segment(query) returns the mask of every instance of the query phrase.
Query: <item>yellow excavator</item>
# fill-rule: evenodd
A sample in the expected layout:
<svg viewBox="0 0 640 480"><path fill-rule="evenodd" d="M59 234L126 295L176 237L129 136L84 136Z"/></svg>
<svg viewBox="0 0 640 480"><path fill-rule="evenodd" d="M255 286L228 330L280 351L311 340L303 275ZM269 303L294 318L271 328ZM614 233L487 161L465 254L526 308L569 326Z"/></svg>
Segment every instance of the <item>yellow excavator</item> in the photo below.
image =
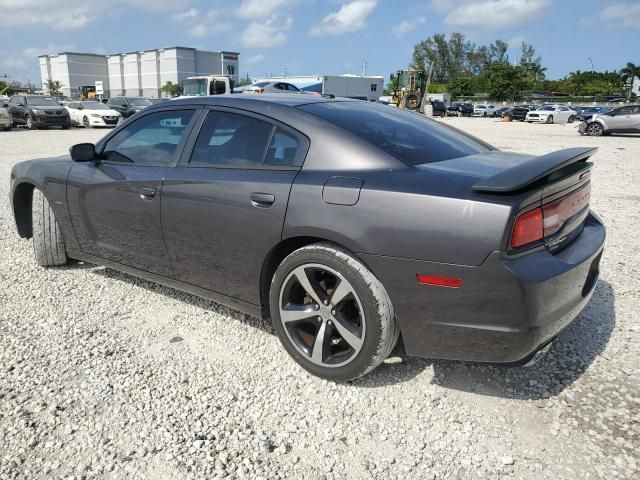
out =
<svg viewBox="0 0 640 480"><path fill-rule="evenodd" d="M423 112L424 107L423 102L428 86L428 82L424 70L398 70L396 75L391 75L391 81L397 80L396 88L392 93L390 104L396 105L398 108Z"/></svg>

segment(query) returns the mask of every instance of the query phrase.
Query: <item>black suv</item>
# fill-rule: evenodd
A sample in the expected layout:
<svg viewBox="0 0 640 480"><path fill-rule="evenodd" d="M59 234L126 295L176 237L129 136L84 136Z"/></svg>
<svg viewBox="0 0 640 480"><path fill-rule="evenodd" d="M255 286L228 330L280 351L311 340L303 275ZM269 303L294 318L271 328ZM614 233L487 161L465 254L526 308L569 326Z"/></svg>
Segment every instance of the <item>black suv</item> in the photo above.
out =
<svg viewBox="0 0 640 480"><path fill-rule="evenodd" d="M34 129L52 126L59 126L65 129L70 128L70 118L67 110L52 98L38 95L15 95L10 100L8 104L8 108L13 120L13 126L25 125L30 129Z"/></svg>
<svg viewBox="0 0 640 480"><path fill-rule="evenodd" d="M447 116L472 116L474 109L473 105L470 103L462 103L456 102L451 104L451 106L447 107Z"/></svg>
<svg viewBox="0 0 640 480"><path fill-rule="evenodd" d="M511 115L514 120L521 121L525 121L528 112L534 110L539 106L535 105L528 105L524 104L515 106L511 109Z"/></svg>
<svg viewBox="0 0 640 480"><path fill-rule="evenodd" d="M128 96L117 96L111 98L107 101L107 105L112 109L120 113L125 118L127 118L147 107L152 105L152 102L146 98L142 97Z"/></svg>

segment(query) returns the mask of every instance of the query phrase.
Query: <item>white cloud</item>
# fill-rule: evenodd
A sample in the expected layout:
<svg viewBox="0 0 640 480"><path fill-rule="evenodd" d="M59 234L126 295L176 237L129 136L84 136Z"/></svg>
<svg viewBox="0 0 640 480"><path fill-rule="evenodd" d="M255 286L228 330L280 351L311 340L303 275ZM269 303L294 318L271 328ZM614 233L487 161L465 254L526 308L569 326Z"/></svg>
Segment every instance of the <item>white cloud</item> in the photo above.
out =
<svg viewBox="0 0 640 480"><path fill-rule="evenodd" d="M197 18L199 14L199 10L195 8L190 8L189 10L185 11L174 16L174 20L180 22L191 19Z"/></svg>
<svg viewBox="0 0 640 480"><path fill-rule="evenodd" d="M226 19L227 17L224 11L212 9L205 13L195 8L190 9L175 16L174 21L184 24L190 36L197 38L203 38L213 34L225 33L233 30L234 25Z"/></svg>
<svg viewBox="0 0 640 480"><path fill-rule="evenodd" d="M267 58L263 55L261 54L257 54L248 58L243 62L247 64L248 65L254 65L260 63L261 63Z"/></svg>
<svg viewBox="0 0 640 480"><path fill-rule="evenodd" d="M600 14L601 19L609 23L619 25L621 24L623 27L640 28L640 3L633 4L618 3L607 6Z"/></svg>
<svg viewBox="0 0 640 480"><path fill-rule="evenodd" d="M60 6L49 0L0 0L0 11L2 16L3 28L43 25L56 29L63 30L83 29L91 22L113 9L125 7L146 11L160 11L165 12L183 8L189 0L111 0L107 2L92 2L85 0L65 0Z"/></svg>
<svg viewBox="0 0 640 480"><path fill-rule="evenodd" d="M440 13L445 14L444 23L450 25L460 27L492 29L518 26L527 23L543 14L550 5L552 0L432 0L431 8Z"/></svg>
<svg viewBox="0 0 640 480"><path fill-rule="evenodd" d="M10 54L5 53L0 56L0 71L8 71L11 75L11 80L23 80L29 78L35 83L39 83L39 66L37 56L47 54L54 54L66 51L70 51L77 48L75 44L61 44L49 43L48 45L39 47L26 47L20 51L17 51Z"/></svg>
<svg viewBox="0 0 640 480"><path fill-rule="evenodd" d="M421 17L414 20L404 20L397 24L393 26L391 30L392 34L399 38L409 33L414 30L418 26L423 24L427 21L425 17Z"/></svg>
<svg viewBox="0 0 640 480"><path fill-rule="evenodd" d="M314 36L337 35L358 31L365 27L369 15L373 12L377 5L377 0L357 0L343 5L338 11L329 14L317 25L311 28L310 34Z"/></svg>
<svg viewBox="0 0 640 480"><path fill-rule="evenodd" d="M270 48L279 47L285 44L287 40L287 36L285 32L290 29L293 21L292 17L288 15L282 16L274 14L268 20L261 22L254 21L247 26L242 35L242 41L244 46L250 48Z"/></svg>
<svg viewBox="0 0 640 480"><path fill-rule="evenodd" d="M235 14L239 17L249 19L253 19L266 18L277 12L282 13L287 13L286 10L291 8L298 0L243 0L239 7L235 10Z"/></svg>

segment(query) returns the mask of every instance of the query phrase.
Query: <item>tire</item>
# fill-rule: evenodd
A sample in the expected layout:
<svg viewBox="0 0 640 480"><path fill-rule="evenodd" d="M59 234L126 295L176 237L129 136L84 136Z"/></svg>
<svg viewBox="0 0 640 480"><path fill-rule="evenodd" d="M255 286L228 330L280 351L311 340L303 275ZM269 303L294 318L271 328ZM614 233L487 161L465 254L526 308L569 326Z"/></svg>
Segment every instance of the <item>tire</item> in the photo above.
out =
<svg viewBox="0 0 640 480"><path fill-rule="evenodd" d="M553 122L553 116L551 115L550 114L547 118L545 123L550 124L554 123Z"/></svg>
<svg viewBox="0 0 640 480"><path fill-rule="evenodd" d="M70 124L68 125L62 125L62 129L65 130L71 129L70 128Z"/></svg>
<svg viewBox="0 0 640 480"><path fill-rule="evenodd" d="M568 119L568 123L573 123L575 119L575 118L572 114Z"/></svg>
<svg viewBox="0 0 640 480"><path fill-rule="evenodd" d="M604 128L597 122L593 122L588 124L585 130L585 133L590 136L602 136L604 133Z"/></svg>
<svg viewBox="0 0 640 480"><path fill-rule="evenodd" d="M43 267L57 266L67 264L67 259L66 252L63 238L53 211L50 206L46 198L40 190L34 188L32 206L32 224L34 253L37 264Z"/></svg>
<svg viewBox="0 0 640 480"><path fill-rule="evenodd" d="M4 127L4 131L11 131L12 129L12 125L11 125Z"/></svg>
<svg viewBox="0 0 640 480"><path fill-rule="evenodd" d="M411 93L405 96L404 106L406 110L412 111L416 111L420 109L421 101L420 95L413 93Z"/></svg>
<svg viewBox="0 0 640 480"><path fill-rule="evenodd" d="M355 379L373 370L389 356L396 344L399 336L399 329L391 302L382 284L363 264L348 252L330 243L317 243L296 250L283 260L273 277L270 290L270 312L274 328L285 349L296 362L309 372L324 379L341 382ZM334 305L331 300L335 293L341 296ZM314 291L313 295L309 294L309 289ZM287 314L293 315L287 320Z"/></svg>
<svg viewBox="0 0 640 480"><path fill-rule="evenodd" d="M87 116L84 116L83 119L83 126L88 129L91 128L91 125Z"/></svg>
<svg viewBox="0 0 640 480"><path fill-rule="evenodd" d="M26 119L26 127L30 130L35 130L36 128L34 124L33 123L31 116L29 114Z"/></svg>

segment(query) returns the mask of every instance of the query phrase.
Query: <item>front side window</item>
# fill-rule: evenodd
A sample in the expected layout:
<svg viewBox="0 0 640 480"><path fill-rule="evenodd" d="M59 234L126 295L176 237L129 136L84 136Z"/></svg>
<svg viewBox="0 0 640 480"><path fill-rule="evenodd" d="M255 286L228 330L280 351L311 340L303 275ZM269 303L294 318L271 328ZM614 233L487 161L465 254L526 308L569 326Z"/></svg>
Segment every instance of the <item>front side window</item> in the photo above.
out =
<svg viewBox="0 0 640 480"><path fill-rule="evenodd" d="M169 166L177 162L178 148L185 134L186 129L194 114L194 110L169 110L148 114L134 121L121 130L106 143L102 156L103 160L134 164L142 166Z"/></svg>

